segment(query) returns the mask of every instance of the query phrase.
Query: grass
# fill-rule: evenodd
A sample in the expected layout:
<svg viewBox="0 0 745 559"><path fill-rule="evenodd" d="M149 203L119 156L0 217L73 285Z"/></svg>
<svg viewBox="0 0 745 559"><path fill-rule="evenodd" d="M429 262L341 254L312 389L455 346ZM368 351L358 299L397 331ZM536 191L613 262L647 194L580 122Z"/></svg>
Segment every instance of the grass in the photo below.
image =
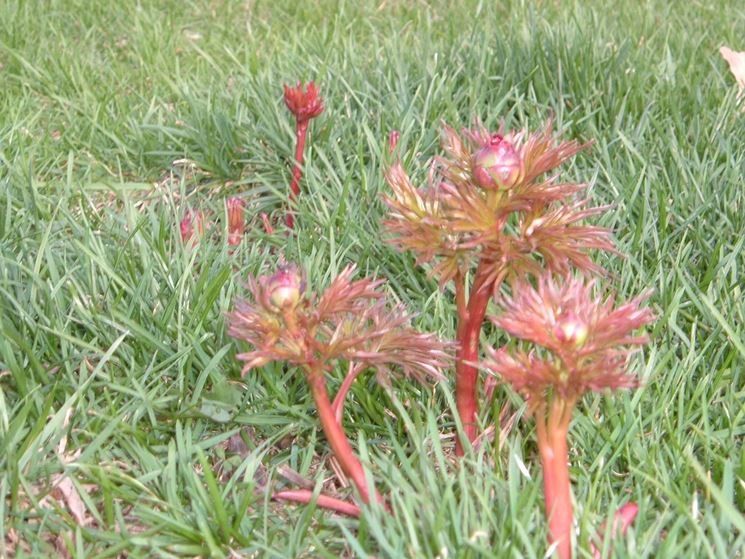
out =
<svg viewBox="0 0 745 559"><path fill-rule="evenodd" d="M734 81L716 50L724 43L740 51L745 14L741 2L460 2L351 2L177 1L7 0L0 9L0 391L0 557L543 557L546 534L534 437L528 421L459 466L450 463L451 385L429 390L399 383L393 398L369 379L354 387L346 421L364 459L392 500L393 517L370 508L358 522L302 506L280 506L268 500L265 487L286 485L289 467L319 489L336 483L304 383L296 372L272 365L241 380L224 319L248 274L268 269L279 253L304 264L316 289L350 262L388 280L391 294L421 313L419 326L453 337L454 305L412 260L380 242L382 174L388 131L397 127L405 165L424 179L428 159L438 151L438 123L466 124L477 115L489 125L534 126L553 113L563 137L596 140L565 172L574 179L591 181L596 202L616 205L604 218L628 258L602 257L625 297L652 286L658 319L651 344L635 361L645 388L611 398L587 397L570 431L573 479L582 557L589 557L588 534L623 501L636 500L641 512L628 536L605 551L615 557L740 557L745 547L745 315L740 276L744 267L745 116L734 107ZM328 110L312 124L306 173L298 209L297 236L266 235L256 217L244 244L232 255L225 246L223 198L246 195L253 216L264 210L279 217L291 171L292 121L281 101L281 83L313 78L320 84ZM181 246L177 226L186 205L202 208L214 223L209 239L195 248ZM520 401L503 391L481 416L484 426L493 424L505 399ZM54 485L65 473L82 500L71 505ZM499 333L486 332L485 341L498 343Z"/></svg>

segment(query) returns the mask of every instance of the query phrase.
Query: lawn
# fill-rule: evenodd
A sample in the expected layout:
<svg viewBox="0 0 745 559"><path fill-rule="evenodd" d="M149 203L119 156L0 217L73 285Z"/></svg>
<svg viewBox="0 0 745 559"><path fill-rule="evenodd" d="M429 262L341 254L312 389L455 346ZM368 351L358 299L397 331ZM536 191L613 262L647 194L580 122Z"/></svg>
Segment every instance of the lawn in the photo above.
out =
<svg viewBox="0 0 745 559"><path fill-rule="evenodd" d="M587 536L623 502L638 502L639 514L628 534L606 549L606 556L644 558L740 558L745 548L745 308L739 275L745 266L745 114L735 104L735 81L717 50L723 45L744 51L745 8L740 0L701 2L466 1L122 0L4 0L0 5L0 415L0 557L483 557L542 558L548 547L534 428L519 397L502 387L478 418L484 429L497 424L505 402L518 423L461 462L454 458L452 381L429 388L399 380L387 391L367 376L352 389L344 423L394 513L371 505L355 520L310 506L274 503L267 488L306 486L345 496L352 491L337 472L301 373L278 363L241 376L236 354L246 348L227 335L226 314L246 291L247 276L272 271L280 255L306 268L311 290L320 290L349 263L357 263L361 274L387 279L385 292L415 312L417 327L453 339L456 312L451 288L443 292L413 257L382 241L388 133L397 128L402 162L422 183L439 146L441 123L536 128L553 114L560 138L595 142L563 169L567 180L590 182L594 203L614 206L593 223L612 228L621 255L597 255L622 299L653 288L651 341L630 364L645 382L640 390L584 397L570 429L570 458L581 557L591 557ZM313 78L320 87L327 110L312 122L295 232L288 236L282 222L292 166L293 121L282 101L282 84ZM231 195L247 200L247 233L236 251L226 245L224 200ZM197 247L181 241L178 224L187 208L200 209L212 227ZM486 327L483 344L503 344L503 332ZM262 211L278 225L270 235L261 224Z"/></svg>

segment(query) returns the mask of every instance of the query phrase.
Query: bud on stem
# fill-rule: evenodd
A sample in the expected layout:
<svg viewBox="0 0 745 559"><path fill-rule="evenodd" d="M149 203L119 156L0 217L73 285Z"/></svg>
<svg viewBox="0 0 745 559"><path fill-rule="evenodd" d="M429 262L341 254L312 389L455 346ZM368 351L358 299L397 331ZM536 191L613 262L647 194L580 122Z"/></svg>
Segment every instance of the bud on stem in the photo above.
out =
<svg viewBox="0 0 745 559"><path fill-rule="evenodd" d="M283 265L270 277L267 286L267 291L269 295L269 301L273 307L279 310L290 310L298 304L304 288L302 279L295 266Z"/></svg>
<svg viewBox="0 0 745 559"><path fill-rule="evenodd" d="M519 155L512 145L499 134L494 134L491 138L489 144L483 147L472 156L472 171L473 177L477 184L486 190L509 189L519 182L523 174L523 164Z"/></svg>

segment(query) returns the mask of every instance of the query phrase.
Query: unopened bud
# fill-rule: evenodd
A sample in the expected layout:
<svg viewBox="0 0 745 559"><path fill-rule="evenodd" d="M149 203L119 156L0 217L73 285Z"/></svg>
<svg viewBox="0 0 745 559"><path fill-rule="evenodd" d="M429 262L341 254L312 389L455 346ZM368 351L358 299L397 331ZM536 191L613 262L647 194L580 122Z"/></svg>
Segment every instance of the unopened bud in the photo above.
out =
<svg viewBox="0 0 745 559"><path fill-rule="evenodd" d="M568 344L576 348L581 347L587 339L589 332L587 325L573 313L568 313L560 318L554 328L554 334L559 342Z"/></svg>
<svg viewBox="0 0 745 559"><path fill-rule="evenodd" d="M499 135L495 134L491 138L490 143L475 153L472 158L472 174L478 185L487 190L508 189L514 186L521 179L523 172L523 165L521 157L510 143Z"/></svg>
<svg viewBox="0 0 745 559"><path fill-rule="evenodd" d="M294 308L298 304L304 288L302 279L295 266L291 265L284 265L279 267L277 271L270 278L267 285L267 291L269 295L269 302L278 309L282 310Z"/></svg>

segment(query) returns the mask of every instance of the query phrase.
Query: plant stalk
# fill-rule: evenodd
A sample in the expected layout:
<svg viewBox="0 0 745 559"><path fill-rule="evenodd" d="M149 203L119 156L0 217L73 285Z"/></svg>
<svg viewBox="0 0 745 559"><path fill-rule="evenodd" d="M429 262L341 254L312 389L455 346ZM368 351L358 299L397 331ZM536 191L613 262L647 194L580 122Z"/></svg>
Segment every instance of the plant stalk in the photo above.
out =
<svg viewBox="0 0 745 559"><path fill-rule="evenodd" d="M345 399L347 394L358 375L362 372L363 368L361 365L350 362L348 372L341 386L337 392L332 404L332 409L335 415L336 421L341 424Z"/></svg>
<svg viewBox="0 0 745 559"><path fill-rule="evenodd" d="M330 510L356 518L359 518L361 513L360 508L353 504L325 495L317 495L316 504L319 507ZM313 491L302 489L300 490L288 490L275 493L272 496L273 499L309 504L313 499Z"/></svg>
<svg viewBox="0 0 745 559"><path fill-rule="evenodd" d="M488 272L485 264L482 259L476 271L473 285L467 305L464 311L464 293L463 278L460 273L456 275L456 299L459 317L457 333L458 341L458 349L456 355L456 371L455 375L456 405L463 426L464 432L469 442L473 443L477 436L477 421L478 408L477 391L478 369L475 364L478 359L481 327L485 316L492 289L486 282ZM464 450L460 438L456 438L456 455L463 456Z"/></svg>
<svg viewBox="0 0 745 559"><path fill-rule="evenodd" d="M545 407L539 408L536 412L536 419L538 443L544 477L544 487L545 509L549 524L549 544L556 544L558 559L572 559L572 535L573 515L569 469L567 437L573 403L560 398L554 398L551 404L547 419Z"/></svg>
<svg viewBox="0 0 745 559"><path fill-rule="evenodd" d="M296 139L295 162L292 173L292 180L290 186L290 201L294 200L300 193L300 181L302 177L302 168L304 161L304 149L306 141L309 120L304 120L298 119L296 122ZM294 217L292 213L288 213L286 220L287 225L290 229L294 228Z"/></svg>
<svg viewBox="0 0 745 559"><path fill-rule="evenodd" d="M353 480L365 504L370 503L370 494L368 488L367 478L361 463L355 456L353 450L341 425L336 419L334 410L328 396L322 370L314 369L307 375L312 394L316 403L322 428L334 454L345 474ZM382 497L375 491L375 498L382 503Z"/></svg>

